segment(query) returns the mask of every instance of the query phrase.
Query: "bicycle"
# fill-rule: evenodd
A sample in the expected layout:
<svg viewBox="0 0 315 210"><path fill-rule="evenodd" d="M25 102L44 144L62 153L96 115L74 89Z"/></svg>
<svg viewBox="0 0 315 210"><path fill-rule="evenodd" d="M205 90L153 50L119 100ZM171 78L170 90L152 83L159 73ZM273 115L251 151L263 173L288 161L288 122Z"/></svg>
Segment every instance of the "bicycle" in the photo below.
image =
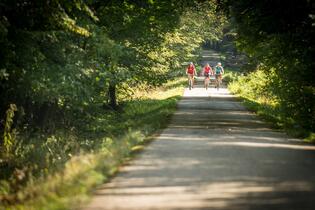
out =
<svg viewBox="0 0 315 210"><path fill-rule="evenodd" d="M208 89L210 80L210 76L206 76L204 80L204 86L207 91Z"/></svg>
<svg viewBox="0 0 315 210"><path fill-rule="evenodd" d="M215 77L215 89L216 87L218 91L222 82L222 75L220 74L216 74Z"/></svg>
<svg viewBox="0 0 315 210"><path fill-rule="evenodd" d="M193 87L193 77L195 76L191 75L188 75L188 86L190 91Z"/></svg>
<svg viewBox="0 0 315 210"><path fill-rule="evenodd" d="M224 70L222 66L221 67L221 62L218 62L217 66L215 68L215 89L216 87L218 91L220 87L220 86L222 82L222 74L224 74Z"/></svg>
<svg viewBox="0 0 315 210"><path fill-rule="evenodd" d="M204 86L207 91L209 85L210 79L210 75L213 75L213 71L209 64L210 63L206 63L206 64L203 68L203 73L202 73L204 77Z"/></svg>
<svg viewBox="0 0 315 210"><path fill-rule="evenodd" d="M186 74L188 75L188 81L189 89L190 91L193 87L194 83L194 76L196 75L196 71L195 67L191 61L190 63L186 70Z"/></svg>

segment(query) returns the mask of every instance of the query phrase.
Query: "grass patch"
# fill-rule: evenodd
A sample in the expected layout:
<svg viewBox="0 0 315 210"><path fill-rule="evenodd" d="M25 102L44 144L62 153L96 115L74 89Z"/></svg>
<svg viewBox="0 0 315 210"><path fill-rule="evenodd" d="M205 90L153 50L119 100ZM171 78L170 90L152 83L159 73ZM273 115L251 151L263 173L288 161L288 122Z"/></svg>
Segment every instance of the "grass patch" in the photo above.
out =
<svg viewBox="0 0 315 210"><path fill-rule="evenodd" d="M260 103L251 99L244 97L240 94L236 94L242 101L244 106L248 109L256 113L261 119L265 120L266 124L267 122L271 128L276 129L282 130L288 134L290 136L304 139L305 142L314 143L315 143L315 134L296 125L294 121L291 119L287 119L281 112L278 108L271 105Z"/></svg>
<svg viewBox="0 0 315 210"><path fill-rule="evenodd" d="M60 130L53 134L46 135L38 134L34 135L28 139L19 139L23 148L23 153L18 151L20 147L16 146L16 153L20 154L13 161L0 164L0 170L7 173L1 175L0 188L0 206L6 209L36 210L41 209L49 210L74 209L80 206L88 200L92 189L96 186L104 182L117 172L118 168L135 154L143 149L148 142L153 139L158 130L165 127L172 114L176 109L176 105L182 94L186 78L170 82L164 86L150 91L138 91L137 99L124 102L120 111L113 111L105 110L98 106L92 107L82 116L78 115L73 130Z"/></svg>
<svg viewBox="0 0 315 210"><path fill-rule="evenodd" d="M306 139L305 137L305 141L311 143L315 143L315 133L311 133Z"/></svg>

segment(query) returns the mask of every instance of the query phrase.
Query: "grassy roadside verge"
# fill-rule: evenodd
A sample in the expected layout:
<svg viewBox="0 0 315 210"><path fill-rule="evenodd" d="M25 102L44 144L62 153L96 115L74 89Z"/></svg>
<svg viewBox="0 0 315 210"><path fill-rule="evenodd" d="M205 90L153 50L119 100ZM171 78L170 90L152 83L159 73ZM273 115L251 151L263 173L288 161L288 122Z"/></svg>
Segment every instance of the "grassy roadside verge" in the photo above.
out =
<svg viewBox="0 0 315 210"><path fill-rule="evenodd" d="M48 210L75 209L85 202L89 199L89 194L93 188L109 179L125 161L132 157L134 153L142 149L143 147L159 129L165 127L169 118L175 110L177 101L179 100L183 90L183 84L187 79L183 79L168 83L164 86L148 92L139 91L137 94L137 100L126 101L119 112L109 112L105 110L94 108L92 117L87 120L78 123L78 130L75 135L63 134L50 136L48 141L44 143L46 149L48 146L53 158L62 160L66 155L69 157L60 168L52 173L48 171L45 176L39 176L23 174L28 177L26 182L21 189L17 190L14 195L10 194L9 186L5 180L1 180L0 191L0 209L7 209L36 210L43 209ZM72 141L80 147L78 152L74 155L67 152L65 145L71 144ZM38 151L34 151L38 156L42 147L38 147ZM61 150L64 150L65 156Z"/></svg>
<svg viewBox="0 0 315 210"><path fill-rule="evenodd" d="M271 105L270 105L256 101L250 98L248 98L237 93L233 93L233 91L231 91L232 93L237 95L240 99L245 107L249 110L254 112L261 118L269 124L272 128L282 130L288 134L290 136L298 138L302 138L305 142L314 143L315 143L315 134L309 131L302 129L298 126L295 125L294 122L284 120L282 115L278 109Z"/></svg>
<svg viewBox="0 0 315 210"><path fill-rule="evenodd" d="M245 107L254 112L260 117L272 126L273 128L278 129L285 131L289 135L295 137L304 139L305 142L315 143L315 134L311 131L303 129L294 119L284 113L281 109L279 105L279 99L270 93L272 92L268 90L267 79L261 71L256 71L258 72L253 73L248 76L242 76L236 73L230 73L227 76L229 83L228 88L231 92L239 97L243 103Z"/></svg>

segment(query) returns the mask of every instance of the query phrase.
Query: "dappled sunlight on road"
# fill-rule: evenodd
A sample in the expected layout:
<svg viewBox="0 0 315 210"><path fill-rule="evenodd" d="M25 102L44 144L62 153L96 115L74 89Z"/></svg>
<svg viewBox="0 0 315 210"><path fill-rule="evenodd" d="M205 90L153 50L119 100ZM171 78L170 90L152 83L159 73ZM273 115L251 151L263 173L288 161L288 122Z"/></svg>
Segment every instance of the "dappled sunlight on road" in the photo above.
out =
<svg viewBox="0 0 315 210"><path fill-rule="evenodd" d="M183 97L214 97L231 98L235 98L235 96L229 93L227 89L228 88L223 87L218 90L212 86L209 87L208 90L207 90L199 85L190 90L187 88L185 88L184 92Z"/></svg>
<svg viewBox="0 0 315 210"><path fill-rule="evenodd" d="M307 150L314 150L315 152L315 146L307 145L298 145L286 144L268 143L247 142L246 142L212 142L208 144L214 145L227 146L238 146L251 147L255 147L274 148L283 148L290 149Z"/></svg>
<svg viewBox="0 0 315 210"><path fill-rule="evenodd" d="M100 196L105 195L112 201L121 204L113 206L110 201L107 206L113 209L117 208L128 209L200 209L226 209L227 207L230 209L241 209L248 206L249 203L252 207L264 206L267 208L271 205L281 206L283 204L290 202L289 198L282 196L276 198L272 198L273 193L283 193L284 195L293 191L299 196L299 193L312 191L307 182L293 182L289 183L285 182L276 185L265 183L264 184L257 182L228 182L205 184L200 187L193 188L195 187L188 188L185 186L173 186L139 187L125 188L117 193L108 193L108 190L104 190L103 195L100 190ZM126 207L122 201L128 202L128 207ZM259 197L264 194L263 198ZM251 200L247 201L250 196ZM138 205L140 200L141 206ZM153 202L155 205L151 206Z"/></svg>
<svg viewBox="0 0 315 210"><path fill-rule="evenodd" d="M297 144L290 144L283 139L283 143L268 143L262 139L257 142L248 142L235 140L232 136L226 135L219 141L215 138L219 135L208 136L201 133L186 135L180 135L172 133L172 129L167 129L140 156L122 169L120 175L111 182L101 187L96 191L93 205L88 209L129 209L133 210L144 209L168 210L183 209L199 209L230 210L253 209L257 210L274 209L285 209L286 206L291 205L310 209L315 203L312 198L315 192L315 177L312 171L315 164L315 157L314 146ZM306 198L309 202L303 203ZM307 150L311 153L303 153ZM300 165L305 166L300 169ZM304 178L309 175L308 179Z"/></svg>

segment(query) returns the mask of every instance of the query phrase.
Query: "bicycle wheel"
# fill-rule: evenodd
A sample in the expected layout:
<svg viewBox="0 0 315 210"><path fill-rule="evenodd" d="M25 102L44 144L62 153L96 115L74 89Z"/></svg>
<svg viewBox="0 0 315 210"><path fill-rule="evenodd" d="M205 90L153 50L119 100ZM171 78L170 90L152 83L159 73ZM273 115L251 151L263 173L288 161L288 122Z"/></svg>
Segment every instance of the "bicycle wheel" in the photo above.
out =
<svg viewBox="0 0 315 210"><path fill-rule="evenodd" d="M222 83L222 78L220 76L218 79L218 91Z"/></svg>
<svg viewBox="0 0 315 210"><path fill-rule="evenodd" d="M217 90L219 90L220 86L220 79L218 79L217 84Z"/></svg>
<svg viewBox="0 0 315 210"><path fill-rule="evenodd" d="M205 79L205 88L207 91L209 84L209 79Z"/></svg>
<svg viewBox="0 0 315 210"><path fill-rule="evenodd" d="M215 89L216 87L218 91L219 89L219 79L217 77L215 80Z"/></svg>

